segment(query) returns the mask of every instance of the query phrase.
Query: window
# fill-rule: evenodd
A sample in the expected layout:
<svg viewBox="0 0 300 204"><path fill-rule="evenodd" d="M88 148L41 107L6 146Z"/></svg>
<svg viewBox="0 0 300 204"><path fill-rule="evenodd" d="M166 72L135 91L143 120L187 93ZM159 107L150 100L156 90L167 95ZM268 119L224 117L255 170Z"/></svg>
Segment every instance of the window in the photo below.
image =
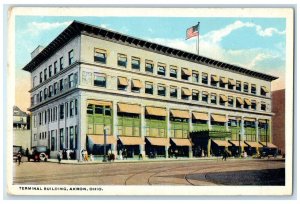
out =
<svg viewBox="0 0 300 204"><path fill-rule="evenodd" d="M256 110L256 102L257 101L253 100L251 102L251 108L252 110Z"/></svg>
<svg viewBox="0 0 300 204"><path fill-rule="evenodd" d="M73 126L70 126L70 130L69 128L70 132L69 135L70 133L70 149L74 149L74 130Z"/></svg>
<svg viewBox="0 0 300 204"><path fill-rule="evenodd" d="M60 119L64 119L64 104L60 104Z"/></svg>
<svg viewBox="0 0 300 204"><path fill-rule="evenodd" d="M157 72L157 74L161 76L165 76L166 69L166 65L161 63L158 63Z"/></svg>
<svg viewBox="0 0 300 204"><path fill-rule="evenodd" d="M44 100L48 99L47 98L48 93L48 89L46 87L44 90Z"/></svg>
<svg viewBox="0 0 300 204"><path fill-rule="evenodd" d="M58 64L56 60L54 63L54 76L57 72L57 64Z"/></svg>
<svg viewBox="0 0 300 204"><path fill-rule="evenodd" d="M262 111L266 111L266 104L265 103L261 103L261 109Z"/></svg>
<svg viewBox="0 0 300 204"><path fill-rule="evenodd" d="M70 117L74 116L74 109L75 109L74 105L74 101L70 101Z"/></svg>
<svg viewBox="0 0 300 204"><path fill-rule="evenodd" d="M202 73L202 83L204 84L208 84L208 74L203 72Z"/></svg>
<svg viewBox="0 0 300 204"><path fill-rule="evenodd" d="M117 62L118 66L123 67L125 67L126 69L127 65L127 56L123 54L118 54L118 61Z"/></svg>
<svg viewBox="0 0 300 204"><path fill-rule="evenodd" d="M132 57L131 62L131 66L133 70L140 70L140 58L134 57Z"/></svg>
<svg viewBox="0 0 300 204"><path fill-rule="evenodd" d="M56 149L56 141L54 133L54 130L51 130L51 151L55 151Z"/></svg>
<svg viewBox="0 0 300 204"><path fill-rule="evenodd" d="M177 94L178 96L177 91L177 87L175 86L171 86L170 89L170 97L175 98L177 98Z"/></svg>
<svg viewBox="0 0 300 204"><path fill-rule="evenodd" d="M225 95L219 95L219 104L223 106L225 106L228 99Z"/></svg>
<svg viewBox="0 0 300 204"><path fill-rule="evenodd" d="M69 65L73 64L74 62L74 51L72 50L68 53L69 61Z"/></svg>
<svg viewBox="0 0 300 204"><path fill-rule="evenodd" d="M75 99L75 115L79 114L78 113L78 101L79 100Z"/></svg>
<svg viewBox="0 0 300 204"><path fill-rule="evenodd" d="M170 66L170 77L175 78L177 78L177 67L173 66Z"/></svg>
<svg viewBox="0 0 300 204"><path fill-rule="evenodd" d="M37 84L37 80L36 82L37 78L38 77L34 76L32 82L32 87L35 87Z"/></svg>
<svg viewBox="0 0 300 204"><path fill-rule="evenodd" d="M236 81L236 89L237 91L241 91L241 81Z"/></svg>
<svg viewBox="0 0 300 204"><path fill-rule="evenodd" d="M53 90L53 86L51 84L49 87L49 97L52 97Z"/></svg>
<svg viewBox="0 0 300 204"><path fill-rule="evenodd" d="M44 81L47 80L47 69L48 68L44 69Z"/></svg>
<svg viewBox="0 0 300 204"><path fill-rule="evenodd" d="M95 48L94 51L94 61L97 62L101 63L106 64L107 56L106 50L102 50L102 49Z"/></svg>
<svg viewBox="0 0 300 204"><path fill-rule="evenodd" d="M42 91L40 91L39 96L39 102L43 102L42 101L43 94Z"/></svg>
<svg viewBox="0 0 300 204"><path fill-rule="evenodd" d="M42 83L43 79L43 74L44 73L40 72L40 83Z"/></svg>
<svg viewBox="0 0 300 204"><path fill-rule="evenodd" d="M199 101L199 91L195 90L193 90L192 93L192 100L197 101Z"/></svg>
<svg viewBox="0 0 300 204"><path fill-rule="evenodd" d="M63 79L60 79L60 90L61 92L64 88L64 86Z"/></svg>
<svg viewBox="0 0 300 204"><path fill-rule="evenodd" d="M234 101L232 96L228 96L228 105L229 107L233 107L234 105Z"/></svg>
<svg viewBox="0 0 300 204"><path fill-rule="evenodd" d="M219 81L218 82L218 77L215 75L211 75L211 86L217 86L217 85Z"/></svg>
<svg viewBox="0 0 300 204"><path fill-rule="evenodd" d="M185 100L189 100L189 96L193 94L191 92L188 88L184 88L184 86L181 90L181 99Z"/></svg>
<svg viewBox="0 0 300 204"><path fill-rule="evenodd" d="M166 94L166 87L165 86L160 84L159 86L158 84L158 90L157 94L160 96L165 96Z"/></svg>
<svg viewBox="0 0 300 204"><path fill-rule="evenodd" d="M255 84L251 84L251 92L252 94L256 94L256 85Z"/></svg>
<svg viewBox="0 0 300 204"><path fill-rule="evenodd" d="M243 103L244 104L241 98L236 98L236 107L238 108L242 108Z"/></svg>
<svg viewBox="0 0 300 204"><path fill-rule="evenodd" d="M68 77L69 84L69 88L75 87L74 86L74 74L70 74Z"/></svg>
<svg viewBox="0 0 300 204"><path fill-rule="evenodd" d="M37 134L34 134L34 139L36 142L37 138Z"/></svg>
<svg viewBox="0 0 300 204"><path fill-rule="evenodd" d="M202 102L206 102L207 104L208 100L208 93L206 92L202 92Z"/></svg>
<svg viewBox="0 0 300 204"><path fill-rule="evenodd" d="M149 73L153 73L154 66L153 61L147 60L145 62L145 71Z"/></svg>
<svg viewBox="0 0 300 204"><path fill-rule="evenodd" d="M87 113L88 115L92 115L94 113L93 109L93 105L91 104L90 103L87 107Z"/></svg>
<svg viewBox="0 0 300 204"><path fill-rule="evenodd" d="M118 77L118 90L121 90L126 91L127 90L128 82L127 78L123 77Z"/></svg>
<svg viewBox="0 0 300 204"><path fill-rule="evenodd" d="M261 86L261 94L262 96L266 96L266 95L268 91L265 86Z"/></svg>
<svg viewBox="0 0 300 204"><path fill-rule="evenodd" d="M153 83L151 82L145 82L145 92L146 94L150 94L153 95Z"/></svg>
<svg viewBox="0 0 300 204"><path fill-rule="evenodd" d="M64 60L62 56L60 59L60 71L64 69L64 61L63 63Z"/></svg>
<svg viewBox="0 0 300 204"><path fill-rule="evenodd" d="M39 121L39 125L43 124L42 123L42 113L39 113L39 118L38 116Z"/></svg>
<svg viewBox="0 0 300 204"><path fill-rule="evenodd" d="M48 68L49 70L49 79L52 75L52 66L51 64Z"/></svg>
<svg viewBox="0 0 300 204"><path fill-rule="evenodd" d="M74 137L75 144L74 148L77 149L78 139L78 127L76 124L75 129L75 139Z"/></svg>
<svg viewBox="0 0 300 204"><path fill-rule="evenodd" d="M69 103L67 101L65 104L65 115L67 119L69 115L69 111L68 107Z"/></svg>
<svg viewBox="0 0 300 204"><path fill-rule="evenodd" d="M95 105L95 114L98 115L103 115L104 111L104 110L103 106L97 105Z"/></svg>
<svg viewBox="0 0 300 204"><path fill-rule="evenodd" d="M213 93L211 95L211 102L210 100L211 104L217 104L217 95Z"/></svg>
<svg viewBox="0 0 300 204"><path fill-rule="evenodd" d="M62 127L60 130L60 150L63 150L64 148L64 130Z"/></svg>
<svg viewBox="0 0 300 204"><path fill-rule="evenodd" d="M233 79L228 79L228 89L233 90L235 85L235 83Z"/></svg>
<svg viewBox="0 0 300 204"><path fill-rule="evenodd" d="M199 73L197 71L193 71L192 74L192 81L198 83L199 81Z"/></svg>
<svg viewBox="0 0 300 204"><path fill-rule="evenodd" d="M227 83L228 83L228 80L224 77L220 77L220 86L221 88L225 88Z"/></svg>
<svg viewBox="0 0 300 204"><path fill-rule="evenodd" d="M58 85L56 81L54 84L54 95L58 94L57 93Z"/></svg>
<svg viewBox="0 0 300 204"><path fill-rule="evenodd" d="M248 93L249 86L247 82L244 82L243 86L244 84L243 89L243 91L247 93Z"/></svg>
<svg viewBox="0 0 300 204"><path fill-rule="evenodd" d="M191 76L191 71L190 70L186 68L182 68L181 71L181 79L185 80L189 80L190 74Z"/></svg>
<svg viewBox="0 0 300 204"><path fill-rule="evenodd" d="M45 111L44 114L44 124L48 123L47 122L47 111Z"/></svg>
<svg viewBox="0 0 300 204"><path fill-rule="evenodd" d="M136 79L132 79L131 90L132 92L139 93L141 88L142 88L142 86L141 81Z"/></svg>
<svg viewBox="0 0 300 204"><path fill-rule="evenodd" d="M96 74L95 72L94 77L94 86L102 87L106 87L106 75L102 74Z"/></svg>
<svg viewBox="0 0 300 204"><path fill-rule="evenodd" d="M51 121L51 113L49 108L48 110L48 114L47 112L48 118L48 123L52 122Z"/></svg>

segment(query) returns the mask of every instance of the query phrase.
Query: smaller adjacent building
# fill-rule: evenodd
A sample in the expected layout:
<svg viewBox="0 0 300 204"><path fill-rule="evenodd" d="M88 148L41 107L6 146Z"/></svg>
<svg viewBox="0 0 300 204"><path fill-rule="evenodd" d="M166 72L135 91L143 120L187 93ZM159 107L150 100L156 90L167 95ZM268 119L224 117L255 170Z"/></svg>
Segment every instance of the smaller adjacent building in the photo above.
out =
<svg viewBox="0 0 300 204"><path fill-rule="evenodd" d="M13 108L13 127L16 129L27 129L28 123L28 119L27 121L28 116L26 112L22 111L19 107L15 106Z"/></svg>
<svg viewBox="0 0 300 204"><path fill-rule="evenodd" d="M13 108L13 145L16 146L21 146L24 151L26 148L31 149L31 141L30 124L29 126L30 121L29 119L30 117L26 112L22 111L19 107L15 106Z"/></svg>

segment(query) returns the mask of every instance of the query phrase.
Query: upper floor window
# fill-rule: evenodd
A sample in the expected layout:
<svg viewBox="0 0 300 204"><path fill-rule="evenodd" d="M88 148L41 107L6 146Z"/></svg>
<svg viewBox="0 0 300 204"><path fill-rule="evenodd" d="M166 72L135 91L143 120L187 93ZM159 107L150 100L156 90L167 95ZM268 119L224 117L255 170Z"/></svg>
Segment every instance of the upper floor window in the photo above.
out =
<svg viewBox="0 0 300 204"><path fill-rule="evenodd" d="M44 100L48 99L47 98L48 93L48 89L46 87L44 90Z"/></svg>
<svg viewBox="0 0 300 204"><path fill-rule="evenodd" d="M244 98L244 107L245 109L249 109L249 108L251 105L251 101L250 100L246 98L245 100Z"/></svg>
<svg viewBox="0 0 300 204"><path fill-rule="evenodd" d="M217 76L215 75L211 75L211 85L213 86L217 86L217 84L219 81Z"/></svg>
<svg viewBox="0 0 300 204"><path fill-rule="evenodd" d="M199 91L197 90L192 90L192 100L197 101L199 101Z"/></svg>
<svg viewBox="0 0 300 204"><path fill-rule="evenodd" d="M170 66L170 77L177 78L177 67L174 66Z"/></svg>
<svg viewBox="0 0 300 204"><path fill-rule="evenodd" d="M242 106L244 103L242 99L238 97L236 99L236 107L238 108L242 108Z"/></svg>
<svg viewBox="0 0 300 204"><path fill-rule="evenodd" d="M133 70L140 70L140 58L134 57L132 57L131 62L131 66Z"/></svg>
<svg viewBox="0 0 300 204"><path fill-rule="evenodd" d="M106 87L106 76L105 74L101 74L95 73L94 76L94 86L102 87Z"/></svg>
<svg viewBox="0 0 300 204"><path fill-rule="evenodd" d="M157 94L160 96L166 96L166 89L165 85L160 84L159 83L158 88L157 92L158 90Z"/></svg>
<svg viewBox="0 0 300 204"><path fill-rule="evenodd" d="M95 48L94 51L94 61L97 62L101 63L106 64L107 58L107 54L106 50Z"/></svg>
<svg viewBox="0 0 300 204"><path fill-rule="evenodd" d="M241 91L241 81L236 81L236 89L237 91Z"/></svg>
<svg viewBox="0 0 300 204"><path fill-rule="evenodd" d="M185 88L183 87L181 90L181 99L186 100L190 99L189 98L189 96L193 95L192 94L190 90L191 89Z"/></svg>
<svg viewBox="0 0 300 204"><path fill-rule="evenodd" d="M64 83L63 79L60 79L60 90L61 92L64 88Z"/></svg>
<svg viewBox="0 0 300 204"><path fill-rule="evenodd" d="M192 74L190 70L186 68L182 68L181 71L181 78L184 80L189 80L189 78Z"/></svg>
<svg viewBox="0 0 300 204"><path fill-rule="evenodd" d="M153 83L151 82L145 82L145 93L147 94L151 94L152 96L153 92Z"/></svg>
<svg viewBox="0 0 300 204"><path fill-rule="evenodd" d="M56 95L58 90L58 83L56 81L54 84L54 95Z"/></svg>
<svg viewBox="0 0 300 204"><path fill-rule="evenodd" d="M226 86L227 83L228 85L228 79L224 77L220 77L220 86L221 88L225 88Z"/></svg>
<svg viewBox="0 0 300 204"><path fill-rule="evenodd" d="M147 60L145 62L145 71L149 73L153 73L154 66L153 61Z"/></svg>
<svg viewBox="0 0 300 204"><path fill-rule="evenodd" d="M202 94L202 102L206 102L207 104L208 100L208 92L203 91Z"/></svg>
<svg viewBox="0 0 300 204"><path fill-rule="evenodd" d="M228 96L228 105L229 107L233 107L234 105L234 101L232 96Z"/></svg>
<svg viewBox="0 0 300 204"><path fill-rule="evenodd" d="M64 69L64 60L62 56L60 59L60 71Z"/></svg>
<svg viewBox="0 0 300 204"><path fill-rule="evenodd" d="M235 83L234 79L228 79L228 89L233 90L235 85Z"/></svg>
<svg viewBox="0 0 300 204"><path fill-rule="evenodd" d="M43 94L41 90L39 93L39 102L43 102L42 101Z"/></svg>
<svg viewBox="0 0 300 204"><path fill-rule="evenodd" d="M75 85L74 80L74 74L73 73L69 75L68 78L69 84L69 88L70 88L74 87L74 83Z"/></svg>
<svg viewBox="0 0 300 204"><path fill-rule="evenodd" d="M251 109L256 110L256 102L257 101L253 100L251 102Z"/></svg>
<svg viewBox="0 0 300 204"><path fill-rule="evenodd" d="M44 73L40 72L40 83L42 83L43 79L43 74Z"/></svg>
<svg viewBox="0 0 300 204"><path fill-rule="evenodd" d="M127 90L128 82L127 78L125 77L118 77L118 90L125 90L123 91Z"/></svg>
<svg viewBox="0 0 300 204"><path fill-rule="evenodd" d="M142 84L140 80L134 79L132 79L131 91L134 92L139 93L141 88L142 88Z"/></svg>
<svg viewBox="0 0 300 204"><path fill-rule="evenodd" d="M208 84L208 74L203 72L202 73L202 83L204 84Z"/></svg>
<svg viewBox="0 0 300 204"><path fill-rule="evenodd" d="M256 94L256 85L255 84L251 84L251 92L252 94Z"/></svg>
<svg viewBox="0 0 300 204"><path fill-rule="evenodd" d="M177 98L178 93L177 92L177 87L175 86L171 86L170 89L170 97L175 98Z"/></svg>
<svg viewBox="0 0 300 204"><path fill-rule="evenodd" d="M47 69L48 68L44 69L44 81L47 80Z"/></svg>
<svg viewBox="0 0 300 204"><path fill-rule="evenodd" d="M58 62L56 60L54 63L54 75L59 71L57 70L58 68Z"/></svg>
<svg viewBox="0 0 300 204"><path fill-rule="evenodd" d="M64 104L60 104L60 119L64 119Z"/></svg>
<svg viewBox="0 0 300 204"><path fill-rule="evenodd" d="M75 109L74 105L74 101L70 101L70 117L74 116L74 109Z"/></svg>
<svg viewBox="0 0 300 204"><path fill-rule="evenodd" d="M243 91L247 93L248 93L249 88L249 84L246 82L244 82L243 86L244 84L243 89Z"/></svg>
<svg viewBox="0 0 300 204"><path fill-rule="evenodd" d="M73 64L74 62L74 51L72 50L68 53L69 61L69 65Z"/></svg>
<svg viewBox="0 0 300 204"><path fill-rule="evenodd" d="M123 54L118 54L118 63L117 61L118 66L123 67L125 67L126 69L127 65L127 56Z"/></svg>
<svg viewBox="0 0 300 204"><path fill-rule="evenodd" d="M51 64L48 68L49 70L49 79L52 75L52 66Z"/></svg>
<svg viewBox="0 0 300 204"><path fill-rule="evenodd" d="M38 77L34 76L32 82L34 84L32 84L34 88L37 84L37 78Z"/></svg>
<svg viewBox="0 0 300 204"><path fill-rule="evenodd" d="M261 94L262 96L266 96L266 95L269 91L268 90L265 86L261 86Z"/></svg>
<svg viewBox="0 0 300 204"><path fill-rule="evenodd" d="M225 105L228 100L228 98L224 95L221 94L219 98L219 102L221 106L222 105L225 106Z"/></svg>
<svg viewBox="0 0 300 204"><path fill-rule="evenodd" d="M210 103L213 104L217 104L217 95L213 93L212 92L211 97Z"/></svg>
<svg viewBox="0 0 300 204"><path fill-rule="evenodd" d="M158 75L165 76L166 69L166 65L161 63L158 63L157 72Z"/></svg>
<svg viewBox="0 0 300 204"><path fill-rule="evenodd" d="M53 86L51 84L49 87L49 97L51 97L53 92Z"/></svg>
<svg viewBox="0 0 300 204"><path fill-rule="evenodd" d="M199 81L199 72L197 71L192 71L192 81L198 83Z"/></svg>
<svg viewBox="0 0 300 204"><path fill-rule="evenodd" d="M261 103L261 109L262 111L266 111L266 104L265 103Z"/></svg>

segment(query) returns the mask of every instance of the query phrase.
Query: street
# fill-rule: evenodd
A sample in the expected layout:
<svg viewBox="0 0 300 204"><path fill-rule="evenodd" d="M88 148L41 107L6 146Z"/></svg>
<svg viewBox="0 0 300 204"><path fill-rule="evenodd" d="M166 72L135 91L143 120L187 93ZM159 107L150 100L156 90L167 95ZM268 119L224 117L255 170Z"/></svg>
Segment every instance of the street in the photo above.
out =
<svg viewBox="0 0 300 204"><path fill-rule="evenodd" d="M102 163L72 164L61 164L50 162L22 162L19 167L15 162L13 168L15 177L13 179L14 184L46 184L53 185L57 184L72 185L197 185L201 186L222 185L285 185L285 164L284 160L266 159L259 160L249 159L229 159L223 162L221 159L203 160L198 160L157 161L155 162L123 162Z"/></svg>

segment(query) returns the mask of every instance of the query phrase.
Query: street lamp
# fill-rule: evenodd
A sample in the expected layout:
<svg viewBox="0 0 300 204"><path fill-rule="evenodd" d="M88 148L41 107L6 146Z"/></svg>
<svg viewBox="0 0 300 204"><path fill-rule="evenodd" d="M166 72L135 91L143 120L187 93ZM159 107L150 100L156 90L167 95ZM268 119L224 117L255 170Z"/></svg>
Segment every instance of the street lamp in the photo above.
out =
<svg viewBox="0 0 300 204"><path fill-rule="evenodd" d="M108 127L104 126L104 151L103 162L107 162L106 150L107 140L106 141L107 137L107 128Z"/></svg>

